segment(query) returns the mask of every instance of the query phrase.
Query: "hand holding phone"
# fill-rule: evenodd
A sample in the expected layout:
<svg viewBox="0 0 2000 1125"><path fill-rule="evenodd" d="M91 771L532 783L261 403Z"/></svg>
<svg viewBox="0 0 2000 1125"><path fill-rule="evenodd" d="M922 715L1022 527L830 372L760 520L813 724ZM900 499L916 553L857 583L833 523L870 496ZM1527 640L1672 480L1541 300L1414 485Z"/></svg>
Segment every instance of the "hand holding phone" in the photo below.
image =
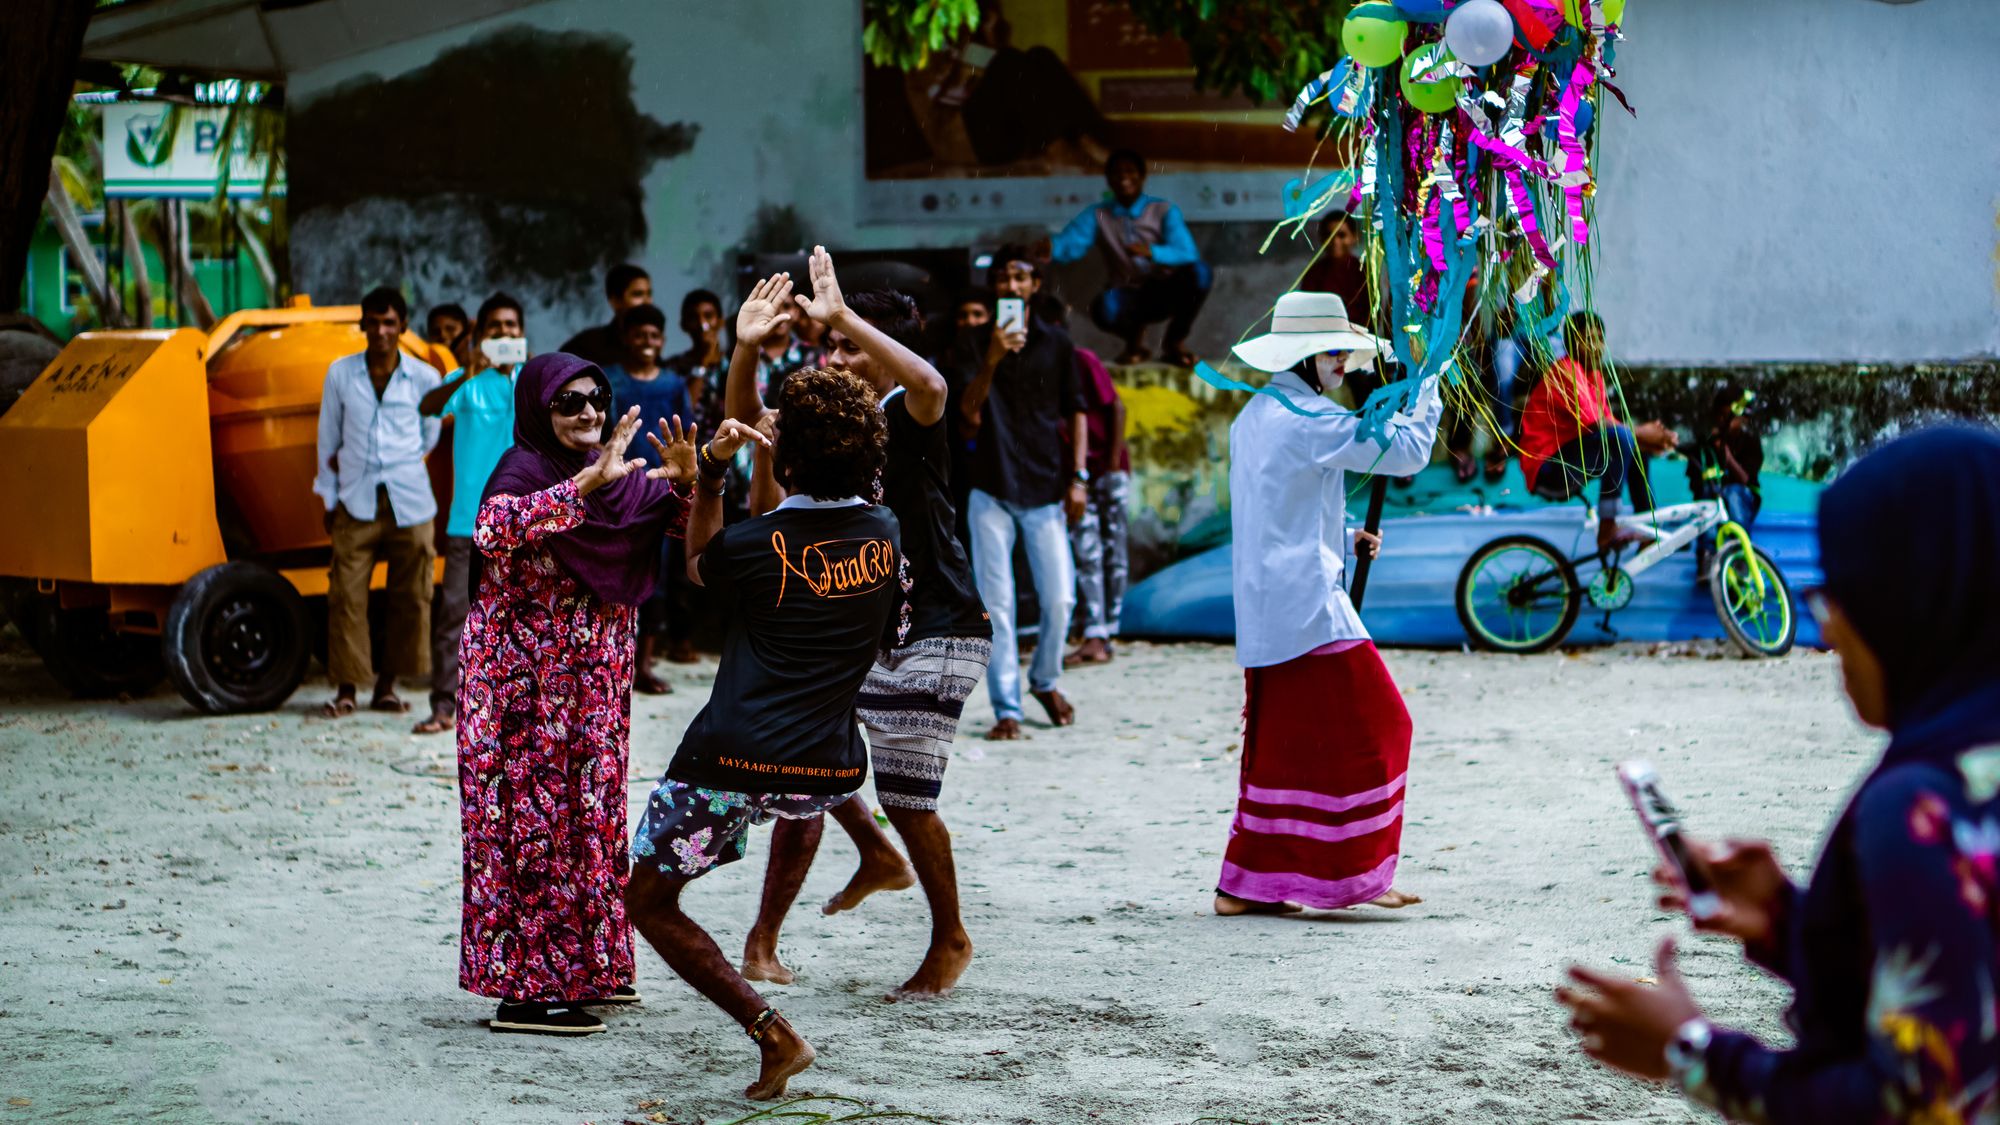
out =
<svg viewBox="0 0 2000 1125"><path fill-rule="evenodd" d="M501 337L484 338L480 343L481 353L489 363L497 367L506 367L524 363L527 357L527 343L524 337Z"/></svg>
<svg viewBox="0 0 2000 1125"><path fill-rule="evenodd" d="M1020 298L1001 298L997 300L996 314L1000 333L1024 332L1027 328L1025 301Z"/></svg>
<svg viewBox="0 0 2000 1125"><path fill-rule="evenodd" d="M1649 763L1629 760L1618 767L1619 779L1644 827L1666 864L1674 873L1683 891L1689 916L1697 922L1707 922L1721 912L1722 903L1707 865L1683 835L1679 813L1664 794L1657 774Z"/></svg>

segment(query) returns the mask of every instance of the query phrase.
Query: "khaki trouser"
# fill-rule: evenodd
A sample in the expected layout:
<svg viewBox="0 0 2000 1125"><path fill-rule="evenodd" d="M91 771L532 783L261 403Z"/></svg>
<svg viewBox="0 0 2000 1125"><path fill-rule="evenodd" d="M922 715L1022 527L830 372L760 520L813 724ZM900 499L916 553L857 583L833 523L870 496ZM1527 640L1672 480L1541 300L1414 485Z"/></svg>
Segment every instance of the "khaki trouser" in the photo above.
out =
<svg viewBox="0 0 2000 1125"><path fill-rule="evenodd" d="M430 700L434 715L453 715L460 682L459 650L470 603L470 575L474 547L472 538L446 535L445 544L446 562L443 583L433 612L432 633L432 681Z"/></svg>
<svg viewBox="0 0 2000 1125"><path fill-rule="evenodd" d="M331 531L332 549L328 598L328 669L334 684L373 684L378 669L371 657L368 608L370 574L378 558L387 562L386 603L387 648L378 667L381 674L419 677L429 674L429 637L435 551L431 519L409 528L399 528L385 496L378 494L377 518L372 521L356 520L341 504L336 507Z"/></svg>

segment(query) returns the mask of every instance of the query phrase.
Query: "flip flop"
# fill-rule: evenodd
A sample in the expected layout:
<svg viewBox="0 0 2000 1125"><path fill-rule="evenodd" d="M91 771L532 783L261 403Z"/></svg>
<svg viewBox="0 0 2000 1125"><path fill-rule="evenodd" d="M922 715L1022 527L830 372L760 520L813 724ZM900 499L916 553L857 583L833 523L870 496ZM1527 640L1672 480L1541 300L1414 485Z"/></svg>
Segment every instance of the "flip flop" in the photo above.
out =
<svg viewBox="0 0 2000 1125"><path fill-rule="evenodd" d="M387 694L373 698L369 705L369 710L377 712L401 714L410 712L410 704L394 694Z"/></svg>
<svg viewBox="0 0 2000 1125"><path fill-rule="evenodd" d="M448 732L455 729L455 718L441 716L434 714L412 727L412 734L432 734Z"/></svg>
<svg viewBox="0 0 2000 1125"><path fill-rule="evenodd" d="M337 697L322 705L320 712L321 716L330 719L345 717L352 714L357 708L356 702L353 698Z"/></svg>

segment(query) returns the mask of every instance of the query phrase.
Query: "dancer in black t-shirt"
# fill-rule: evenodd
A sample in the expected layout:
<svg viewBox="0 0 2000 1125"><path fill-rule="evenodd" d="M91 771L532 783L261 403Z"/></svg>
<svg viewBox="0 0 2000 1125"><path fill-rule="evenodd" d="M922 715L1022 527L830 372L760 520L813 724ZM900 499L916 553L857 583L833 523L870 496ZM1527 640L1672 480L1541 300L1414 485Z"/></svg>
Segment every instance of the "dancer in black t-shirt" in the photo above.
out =
<svg viewBox="0 0 2000 1125"><path fill-rule="evenodd" d="M753 1100L781 1097L789 1077L811 1065L814 1051L735 969L706 932L682 911L680 896L688 881L744 855L750 826L775 818L800 818L802 830L774 837L773 850L790 849L774 867L774 880L796 873L779 897L795 898L820 837L820 812L848 800L864 779L868 758L857 729L855 698L893 621L898 594L898 528L893 513L862 498L883 466L886 428L869 387L846 373L807 369L785 381L776 447L757 456L757 474L769 474L790 493L772 512L723 528L722 499L730 459L746 442L767 443L754 428L726 419L698 459L700 480L686 535L689 575L719 601L729 625L711 699L690 725L634 836L627 901L630 920L681 977L742 1024L761 1052L761 1074L745 1093Z"/></svg>
<svg viewBox="0 0 2000 1125"><path fill-rule="evenodd" d="M888 996L893 1000L937 997L948 993L970 962L973 947L962 923L949 833L937 813L939 792L963 706L988 664L992 634L960 539L950 492L945 379L911 347L922 331L914 301L891 290L870 290L844 298L826 249L816 246L810 264L814 293L793 303L791 279L783 273L758 284L739 310L737 353L732 360L727 392L730 418L749 422L759 412L751 379L758 339L787 329L788 318L801 313L826 325L827 364L860 377L879 395L888 431L887 459L879 481L880 498L899 520L906 568L905 592L895 635L889 638L861 689L857 712L866 727L876 791L887 816L910 851L909 863L899 854L858 795L830 811L855 842L862 862L845 889L824 905L826 914L852 908L872 892L922 884L934 919L930 946L915 975ZM805 874L778 870L795 851L773 842L772 869L758 919L747 937L742 971L747 977L789 984L794 975L777 956L777 934L792 901L772 889L795 885ZM796 825L779 825L785 835L803 830Z"/></svg>

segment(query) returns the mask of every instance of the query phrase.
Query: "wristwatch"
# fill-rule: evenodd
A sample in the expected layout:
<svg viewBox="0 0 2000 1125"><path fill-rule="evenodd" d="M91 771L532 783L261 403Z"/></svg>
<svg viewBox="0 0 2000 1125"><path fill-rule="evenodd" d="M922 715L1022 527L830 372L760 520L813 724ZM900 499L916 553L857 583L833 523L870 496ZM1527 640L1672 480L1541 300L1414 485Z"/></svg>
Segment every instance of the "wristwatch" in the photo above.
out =
<svg viewBox="0 0 2000 1125"><path fill-rule="evenodd" d="M1691 1093L1706 1082L1706 1054L1713 1037L1713 1027L1705 1018L1696 1017L1683 1023L1665 1047L1665 1057L1672 1079L1685 1092Z"/></svg>
<svg viewBox="0 0 2000 1125"><path fill-rule="evenodd" d="M1087 485L1091 478L1089 471L1083 468L1074 470L1073 479L1075 483Z"/></svg>

